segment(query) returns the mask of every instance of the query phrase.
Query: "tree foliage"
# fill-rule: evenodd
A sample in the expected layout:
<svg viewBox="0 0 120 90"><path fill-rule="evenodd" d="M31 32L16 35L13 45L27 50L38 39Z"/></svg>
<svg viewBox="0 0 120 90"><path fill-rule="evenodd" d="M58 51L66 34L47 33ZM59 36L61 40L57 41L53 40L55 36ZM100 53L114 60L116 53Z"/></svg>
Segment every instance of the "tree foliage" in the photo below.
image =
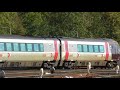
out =
<svg viewBox="0 0 120 90"><path fill-rule="evenodd" d="M12 32L12 34L26 35L37 36L52 36L56 35L59 36L76 37L81 38L79 37L92 38L111 38L117 40L120 44L120 13L118 12L0 12L0 34L10 34L10 28Z"/></svg>
<svg viewBox="0 0 120 90"><path fill-rule="evenodd" d="M20 34L20 35L25 33L25 29L23 28L21 20L18 16L17 12L0 12L0 27L1 31L0 29L0 34L10 34L10 29L12 33L13 34Z"/></svg>

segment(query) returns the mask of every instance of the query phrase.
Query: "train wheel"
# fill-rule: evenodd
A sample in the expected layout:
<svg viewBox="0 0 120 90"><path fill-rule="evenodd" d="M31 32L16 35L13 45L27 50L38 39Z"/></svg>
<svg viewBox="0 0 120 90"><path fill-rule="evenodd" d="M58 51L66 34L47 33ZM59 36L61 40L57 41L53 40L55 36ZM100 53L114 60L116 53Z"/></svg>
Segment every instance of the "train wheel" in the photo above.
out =
<svg viewBox="0 0 120 90"><path fill-rule="evenodd" d="M64 62L64 66L63 66L65 69L68 68L69 63L68 62Z"/></svg>
<svg viewBox="0 0 120 90"><path fill-rule="evenodd" d="M114 62L114 67L116 67L118 65L116 61L112 61Z"/></svg>
<svg viewBox="0 0 120 90"><path fill-rule="evenodd" d="M47 64L47 69L50 69L52 66L49 64Z"/></svg>
<svg viewBox="0 0 120 90"><path fill-rule="evenodd" d="M43 63L43 68L47 68L48 66L48 64L47 63Z"/></svg>
<svg viewBox="0 0 120 90"><path fill-rule="evenodd" d="M72 69L74 65L74 63L70 61L68 67L70 69Z"/></svg>
<svg viewBox="0 0 120 90"><path fill-rule="evenodd" d="M108 62L107 61L106 66L108 69L111 68L111 64L112 63Z"/></svg>
<svg viewBox="0 0 120 90"><path fill-rule="evenodd" d="M109 62L107 62L106 65L107 68L113 68L117 66L117 62L113 61Z"/></svg>
<svg viewBox="0 0 120 90"><path fill-rule="evenodd" d="M72 69L73 65L74 65L73 62L69 61L68 62L64 62L64 66L62 66L66 69Z"/></svg>

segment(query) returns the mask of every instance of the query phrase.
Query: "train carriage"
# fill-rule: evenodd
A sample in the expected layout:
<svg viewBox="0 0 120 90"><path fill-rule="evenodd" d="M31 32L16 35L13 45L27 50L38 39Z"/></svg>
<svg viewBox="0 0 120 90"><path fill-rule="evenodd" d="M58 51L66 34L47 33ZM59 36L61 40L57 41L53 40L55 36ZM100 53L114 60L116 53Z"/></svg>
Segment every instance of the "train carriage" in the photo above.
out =
<svg viewBox="0 0 120 90"><path fill-rule="evenodd" d="M120 59L119 54L120 54L119 50L119 46L117 42L111 39L87 39L89 38L81 39L76 39L70 38L68 39L61 39L62 45L62 49L65 51L62 51L63 57L65 54L65 57L61 59L64 60L64 67L70 67L74 64L71 65L71 62L75 62L76 60L78 62L78 66L83 66L81 65L86 66L89 61L93 63L92 66L94 63L94 66L98 66L98 65L110 67L111 64L112 67L116 66L118 60L119 61Z"/></svg>
<svg viewBox="0 0 120 90"><path fill-rule="evenodd" d="M120 50L119 45L115 40L103 38L97 39L92 39L88 38L80 39L70 38L58 37L54 38L50 37L44 38L46 37L34 37L24 36L14 35L10 35L4 36L6 35L1 35L0 38L0 62L4 62L1 67L40 67L49 68L53 65L52 64L56 67L59 67L70 68L74 66L86 66L89 61L92 62L92 66L100 66L115 67L120 59Z"/></svg>
<svg viewBox="0 0 120 90"><path fill-rule="evenodd" d="M59 40L54 38L53 40L53 38L49 39L45 38L35 38L20 36L12 35L14 36L0 36L0 58L1 62L11 62L11 64L12 64L16 62L27 62L27 63L31 64L31 62L35 62L33 64L36 62L38 63L39 61L39 66L41 66L43 62L52 61L58 61L59 59L59 51L58 53L59 47ZM22 66L24 66L23 63ZM30 66L28 64L26 65ZM7 66L6 63L5 65ZM33 66L35 66L34 64Z"/></svg>

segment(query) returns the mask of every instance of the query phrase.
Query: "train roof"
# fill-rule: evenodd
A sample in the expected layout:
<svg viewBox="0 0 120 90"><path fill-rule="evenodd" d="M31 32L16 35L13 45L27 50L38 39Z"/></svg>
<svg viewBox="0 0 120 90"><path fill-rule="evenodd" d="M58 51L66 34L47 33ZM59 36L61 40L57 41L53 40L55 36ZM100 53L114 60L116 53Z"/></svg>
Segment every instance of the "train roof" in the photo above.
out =
<svg viewBox="0 0 120 90"><path fill-rule="evenodd" d="M110 43L115 42L117 42L115 40L107 38L59 38L62 40L75 41L84 41L89 42L87 41L92 42L112 42Z"/></svg>
<svg viewBox="0 0 120 90"><path fill-rule="evenodd" d="M107 38L95 38L97 39L93 38L78 38L64 37L61 36L55 37L41 36L29 36L15 35L0 35L0 39L19 39L32 40L55 40L59 38L61 40L75 41L84 41L89 42L87 41L92 42L107 42L114 43L112 42L117 43L115 40Z"/></svg>
<svg viewBox="0 0 120 90"><path fill-rule="evenodd" d="M45 36L28 36L16 35L0 35L0 39L19 39L32 40L53 40L57 38L49 38Z"/></svg>

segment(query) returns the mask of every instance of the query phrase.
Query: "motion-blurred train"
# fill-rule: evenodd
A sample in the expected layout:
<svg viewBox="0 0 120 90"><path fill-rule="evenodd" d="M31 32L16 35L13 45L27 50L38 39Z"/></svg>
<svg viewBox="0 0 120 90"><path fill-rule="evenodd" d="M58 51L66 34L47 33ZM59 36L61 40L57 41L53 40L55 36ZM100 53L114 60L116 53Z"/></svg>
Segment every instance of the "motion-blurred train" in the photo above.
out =
<svg viewBox="0 0 120 90"><path fill-rule="evenodd" d="M80 39L74 38L56 37L57 38L49 37L50 38L42 37L32 37L28 36L12 35L1 35L0 38L0 62L2 63L0 67L4 68L17 67L38 67L49 68L53 65L57 68L62 67L67 68L71 68L77 66L86 66L88 62L91 62L93 67L95 68L98 66L111 67L115 67L118 63L120 59L120 49L119 45L115 40L104 38L96 39L86 38Z"/></svg>

